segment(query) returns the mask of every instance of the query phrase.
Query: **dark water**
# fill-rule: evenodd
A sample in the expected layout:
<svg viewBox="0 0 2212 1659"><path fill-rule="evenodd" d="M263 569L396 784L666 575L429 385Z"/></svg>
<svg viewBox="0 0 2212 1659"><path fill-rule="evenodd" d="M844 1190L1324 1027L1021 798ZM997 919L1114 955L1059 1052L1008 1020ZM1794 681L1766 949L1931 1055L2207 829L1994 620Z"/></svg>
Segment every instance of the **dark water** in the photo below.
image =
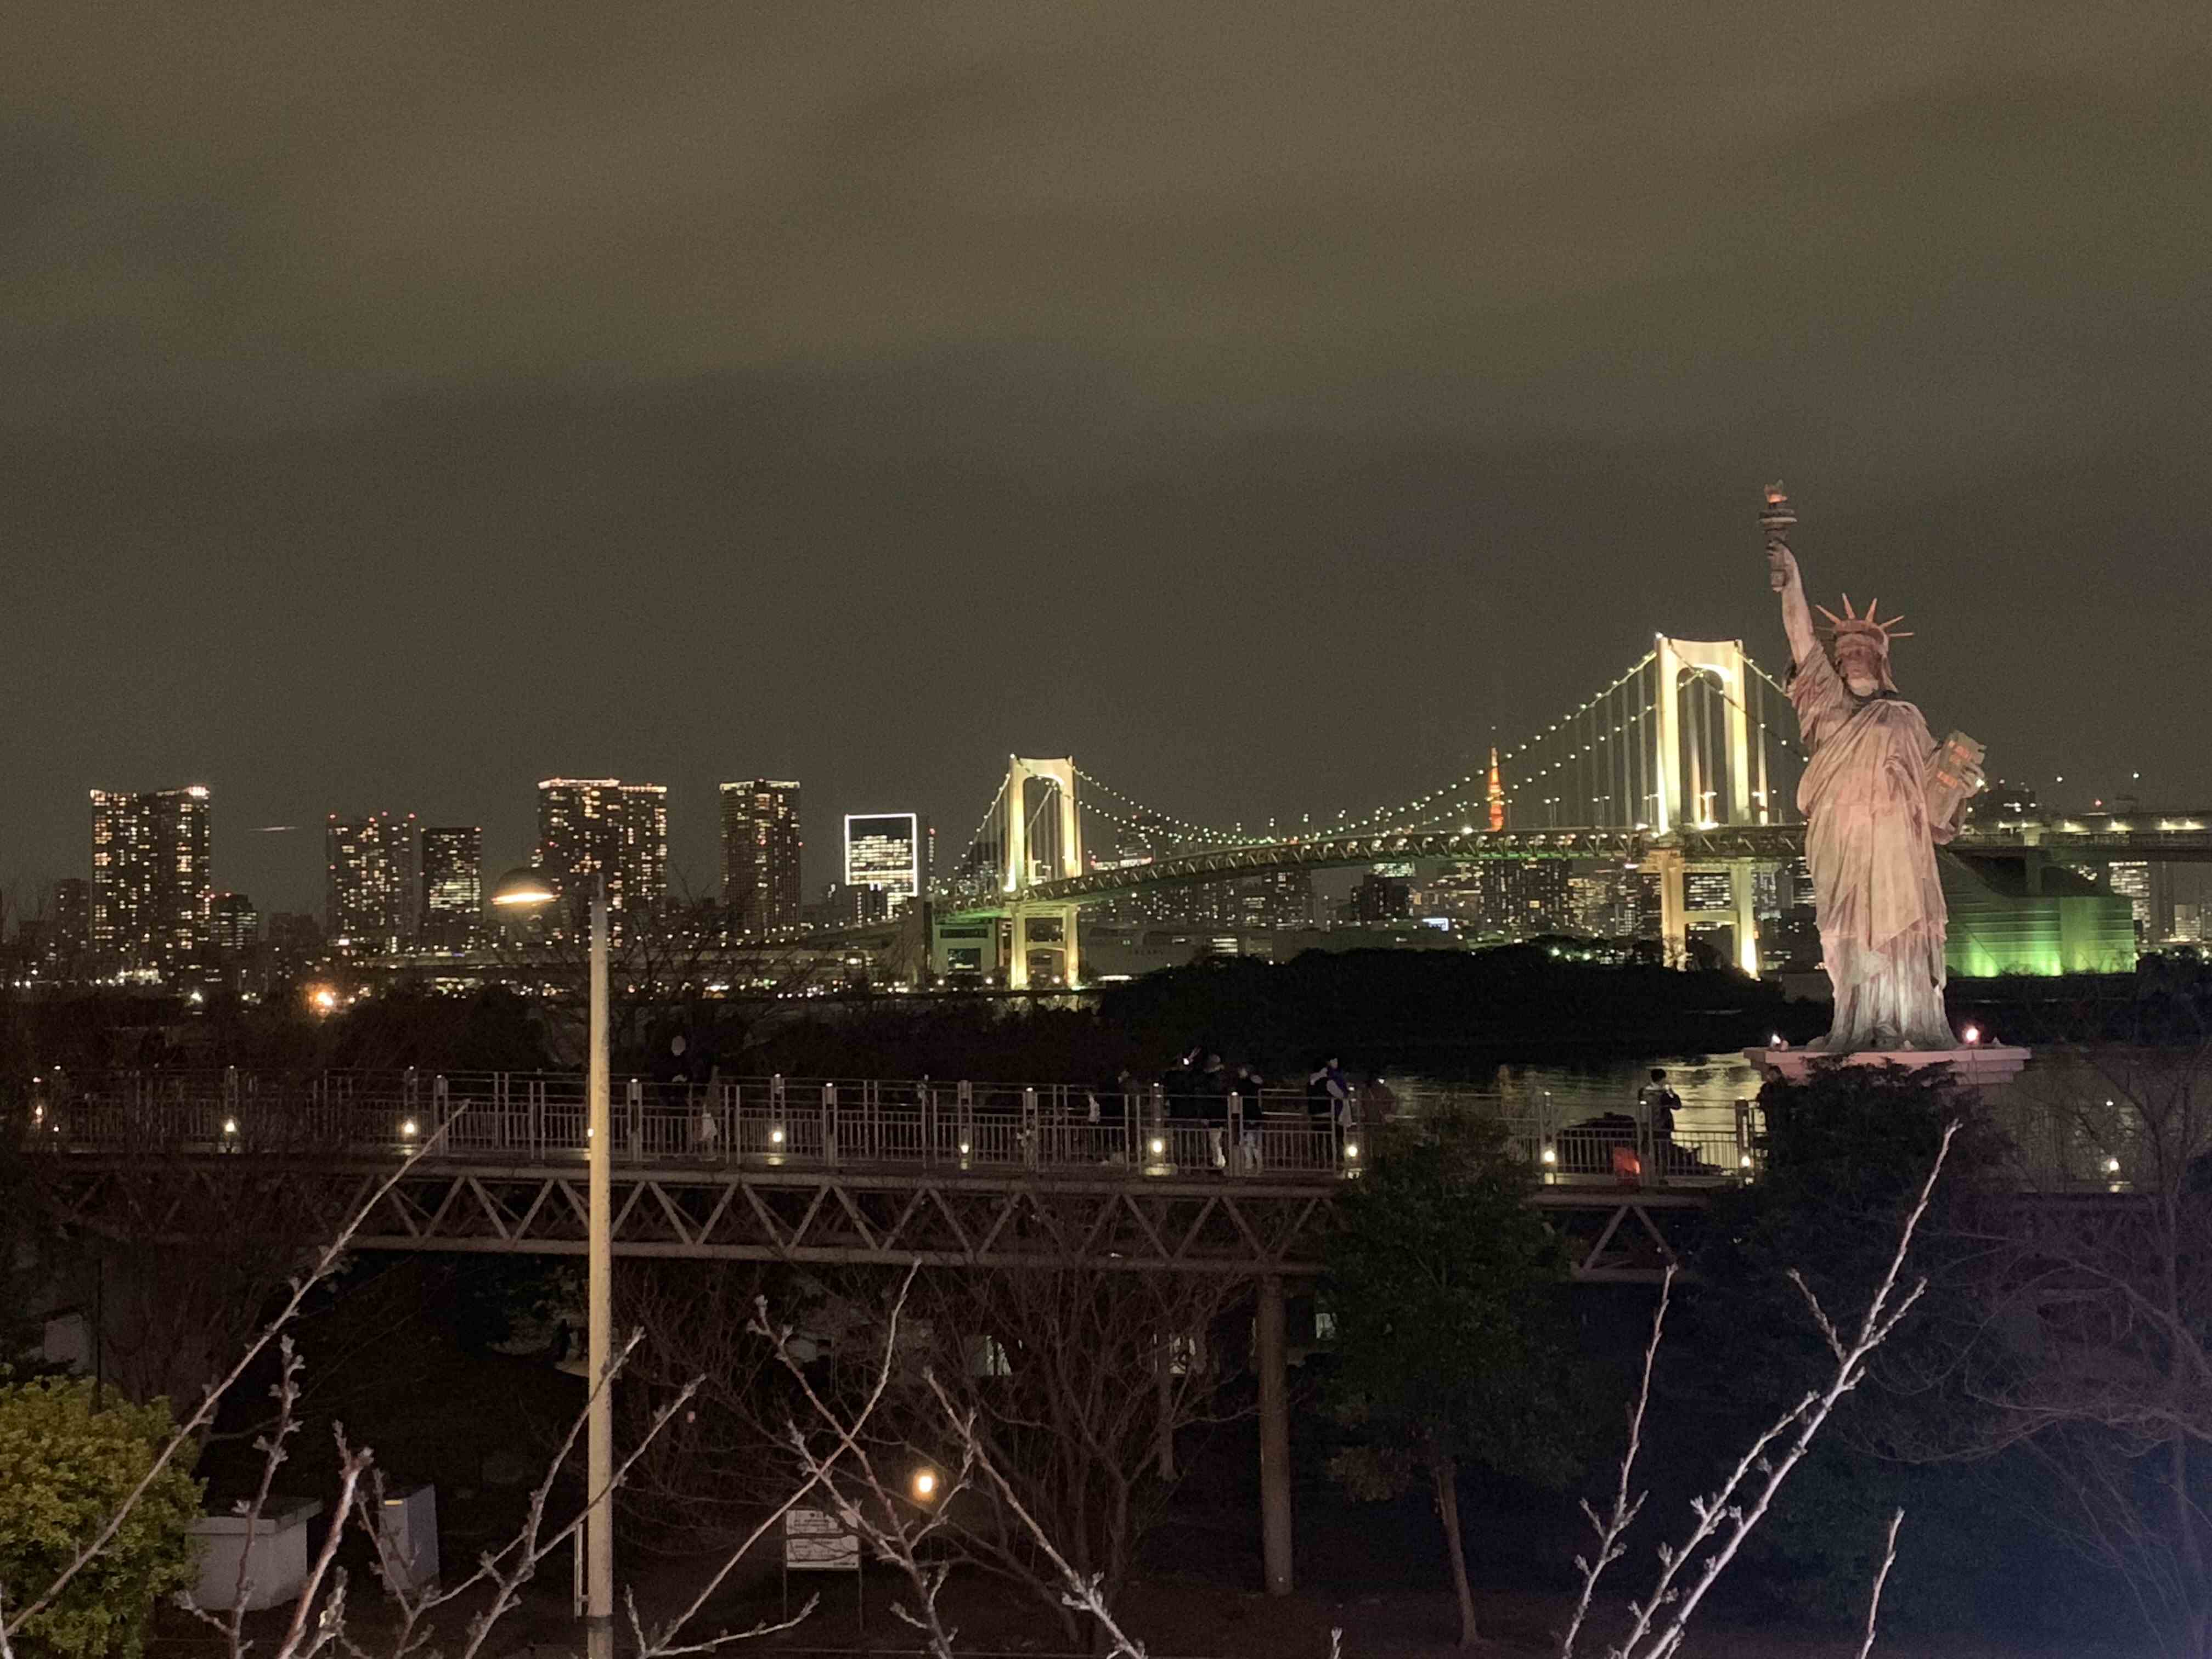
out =
<svg viewBox="0 0 2212 1659"><path fill-rule="evenodd" d="M1510 1117L1571 1122L1609 1112L1632 1111L1638 1091L1657 1066L1682 1102L1676 1124L1686 1133L1723 1133L1734 1130L1740 1104L1754 1100L1762 1082L1758 1071L1736 1051L1698 1056L1611 1057L1583 1065L1515 1064L1384 1073L1385 1080L1400 1097L1402 1110L1417 1114L1424 1102L1450 1097L1477 1099Z"/></svg>

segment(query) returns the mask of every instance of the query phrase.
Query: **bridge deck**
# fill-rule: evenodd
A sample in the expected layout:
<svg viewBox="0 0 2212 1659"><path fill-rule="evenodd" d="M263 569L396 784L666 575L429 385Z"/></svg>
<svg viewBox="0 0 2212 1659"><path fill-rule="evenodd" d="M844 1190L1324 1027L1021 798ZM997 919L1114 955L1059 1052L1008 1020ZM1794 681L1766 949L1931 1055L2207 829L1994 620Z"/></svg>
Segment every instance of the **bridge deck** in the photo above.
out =
<svg viewBox="0 0 2212 1659"><path fill-rule="evenodd" d="M630 1256L996 1267L1080 1262L1115 1268L1303 1276L1318 1272L1337 1194L1364 1171L1381 1129L1231 1103L1208 1120L1184 1115L1156 1091L1107 1103L1097 1123L1081 1090L971 1085L795 1084L775 1079L686 1091L625 1081L612 1103L615 1250ZM29 1140L52 1200L69 1221L144 1238L221 1224L226 1189L271 1171L328 1228L360 1209L404 1162L405 1173L368 1210L356 1242L360 1249L577 1254L586 1248L586 1145L580 1079L568 1076L361 1079L336 1074L279 1085L229 1074L151 1074L48 1084L33 1104ZM1654 1149L1617 1130L1528 1123L1511 1129L1538 1182L1531 1196L1569 1240L1578 1273L1587 1279L1650 1278L1674 1256L1709 1188L1741 1177L1738 1141Z"/></svg>

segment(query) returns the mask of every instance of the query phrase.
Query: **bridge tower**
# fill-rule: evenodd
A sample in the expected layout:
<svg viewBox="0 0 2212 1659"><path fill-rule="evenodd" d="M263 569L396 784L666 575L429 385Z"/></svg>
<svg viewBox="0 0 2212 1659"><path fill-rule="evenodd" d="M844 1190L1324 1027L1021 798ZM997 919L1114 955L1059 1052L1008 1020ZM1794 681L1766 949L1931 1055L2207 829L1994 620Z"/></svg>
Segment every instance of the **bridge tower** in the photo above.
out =
<svg viewBox="0 0 2212 1659"><path fill-rule="evenodd" d="M1720 824L1765 823L1774 820L1766 774L1765 745L1751 742L1745 653L1741 641L1694 641L1658 636L1655 642L1655 830L1662 836ZM1670 962L1686 958L1688 927L1694 921L1725 921L1734 927L1738 968L1754 977L1760 972L1753 864L1744 858L1728 860L1729 907L1689 908L1687 861L1680 849L1662 846L1650 860L1661 878L1662 932ZM1725 706L1719 744L1709 747L1685 694L1692 681L1711 676Z"/></svg>
<svg viewBox="0 0 2212 1659"><path fill-rule="evenodd" d="M1024 989L1030 986L1030 947L1056 951L1060 957L1062 982L1072 987L1080 979L1077 906L1071 904L1030 905L1020 897L1034 883L1080 875L1084 868L1073 757L1042 759L1010 756L1004 799L1006 816L1002 890L1006 897L1010 937L1006 964L1008 988ZM1033 815L1029 805L1029 784L1033 779L1046 786L1046 794ZM1044 856L1039 859L1031 848L1035 840L1045 842ZM1051 811L1048 835L1033 833L1048 827L1045 814Z"/></svg>

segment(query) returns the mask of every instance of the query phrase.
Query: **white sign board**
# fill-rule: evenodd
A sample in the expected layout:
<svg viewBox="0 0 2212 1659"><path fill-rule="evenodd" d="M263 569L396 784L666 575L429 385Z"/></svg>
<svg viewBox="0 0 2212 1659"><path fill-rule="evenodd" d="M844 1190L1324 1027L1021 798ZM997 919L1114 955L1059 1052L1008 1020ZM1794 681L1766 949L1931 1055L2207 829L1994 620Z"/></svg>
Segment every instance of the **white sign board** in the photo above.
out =
<svg viewBox="0 0 2212 1659"><path fill-rule="evenodd" d="M787 1571L859 1571L860 1565L859 1539L847 1529L833 1512L795 1507L787 1511L784 1519L784 1565Z"/></svg>

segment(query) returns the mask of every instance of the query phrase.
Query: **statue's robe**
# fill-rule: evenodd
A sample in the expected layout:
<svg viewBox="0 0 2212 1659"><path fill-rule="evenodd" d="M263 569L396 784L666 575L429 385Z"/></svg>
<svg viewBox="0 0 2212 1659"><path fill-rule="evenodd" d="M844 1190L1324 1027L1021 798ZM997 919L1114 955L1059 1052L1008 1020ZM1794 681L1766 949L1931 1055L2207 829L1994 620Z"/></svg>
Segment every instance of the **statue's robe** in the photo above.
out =
<svg viewBox="0 0 2212 1659"><path fill-rule="evenodd" d="M1939 750L1919 709L1888 690L1863 700L1851 693L1825 653L1815 651L1810 661L1796 665L1789 689L1811 757L1801 781L1797 804L1807 823L1806 859L1814 886L1818 924L1834 997L1834 1018L1827 1039L1812 1046L1832 1053L1955 1048L1944 1009L1946 909L1933 850L1956 834L1956 808L1931 823L1930 794Z"/></svg>

